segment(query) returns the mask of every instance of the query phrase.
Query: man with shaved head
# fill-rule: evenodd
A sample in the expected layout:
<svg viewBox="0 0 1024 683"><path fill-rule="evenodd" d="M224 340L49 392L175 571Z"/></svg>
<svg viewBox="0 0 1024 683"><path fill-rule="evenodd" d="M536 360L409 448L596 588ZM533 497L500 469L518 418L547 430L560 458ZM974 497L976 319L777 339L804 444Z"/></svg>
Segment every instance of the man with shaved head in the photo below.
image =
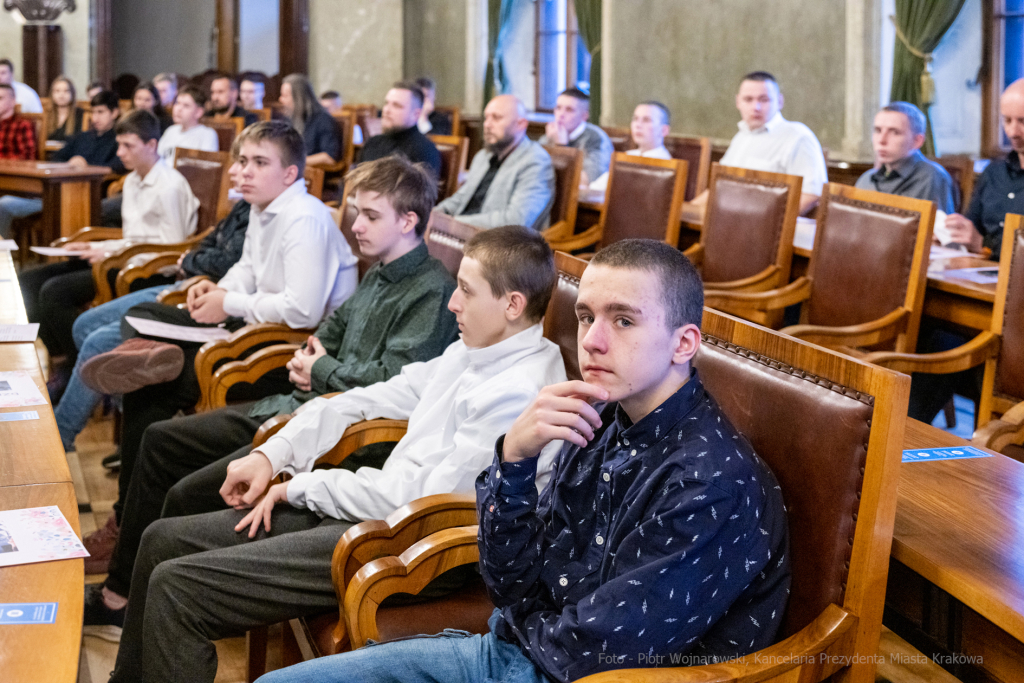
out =
<svg viewBox="0 0 1024 683"><path fill-rule="evenodd" d="M980 177L974 189L972 199L966 215L948 214L946 225L954 242L966 245L971 252L980 252L984 246L990 248L994 258L998 258L1000 253L1004 222L1006 213L1024 213L1024 170L1021 157L1024 152L1024 79L1020 79L1007 86L1000 99L1000 115L1004 132L1013 149L1004 159L992 161Z"/></svg>
<svg viewBox="0 0 1024 683"><path fill-rule="evenodd" d="M499 95L489 102L484 113L484 148L476 154L469 169L467 181L456 193L439 204L434 210L456 217L462 222L486 229L509 225L524 225L540 231L548 227L554 196L555 176L550 157L541 145L526 137L527 122L525 105L513 95Z"/></svg>

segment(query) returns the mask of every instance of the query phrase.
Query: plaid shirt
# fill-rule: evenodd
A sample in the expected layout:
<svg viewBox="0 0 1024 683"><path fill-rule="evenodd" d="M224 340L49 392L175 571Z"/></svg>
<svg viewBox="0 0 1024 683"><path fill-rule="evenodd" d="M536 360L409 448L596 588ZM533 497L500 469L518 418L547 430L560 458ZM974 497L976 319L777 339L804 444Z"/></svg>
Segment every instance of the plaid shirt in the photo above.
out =
<svg viewBox="0 0 1024 683"><path fill-rule="evenodd" d="M18 159L31 160L36 158L36 139L34 127L32 122L16 114L7 119L0 120L0 159Z"/></svg>

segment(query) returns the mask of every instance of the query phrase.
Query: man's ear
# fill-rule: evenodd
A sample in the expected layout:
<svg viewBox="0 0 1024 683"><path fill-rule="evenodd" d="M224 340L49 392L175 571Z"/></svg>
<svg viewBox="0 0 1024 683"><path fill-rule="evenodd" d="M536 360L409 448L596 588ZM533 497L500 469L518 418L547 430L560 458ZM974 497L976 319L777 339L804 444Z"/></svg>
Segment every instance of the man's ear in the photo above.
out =
<svg viewBox="0 0 1024 683"><path fill-rule="evenodd" d="M919 134L914 137L913 148L915 150L921 149L925 141L925 134Z"/></svg>
<svg viewBox="0 0 1024 683"><path fill-rule="evenodd" d="M513 322L519 319L524 315L527 304L527 299L525 295L518 291L514 291L506 295L507 302L505 310L505 317L508 322Z"/></svg>
<svg viewBox="0 0 1024 683"><path fill-rule="evenodd" d="M286 168L285 180L285 184L290 186L299 178L299 174L297 165L292 164Z"/></svg>
<svg viewBox="0 0 1024 683"><path fill-rule="evenodd" d="M676 365L681 365L689 363L696 354L701 344L701 333L699 328L693 324L688 324L680 327L674 331L672 339L674 348L672 362Z"/></svg>
<svg viewBox="0 0 1024 683"><path fill-rule="evenodd" d="M414 211L410 211L402 215L403 224L401 231L404 234L408 234L414 232L419 222L419 216Z"/></svg>

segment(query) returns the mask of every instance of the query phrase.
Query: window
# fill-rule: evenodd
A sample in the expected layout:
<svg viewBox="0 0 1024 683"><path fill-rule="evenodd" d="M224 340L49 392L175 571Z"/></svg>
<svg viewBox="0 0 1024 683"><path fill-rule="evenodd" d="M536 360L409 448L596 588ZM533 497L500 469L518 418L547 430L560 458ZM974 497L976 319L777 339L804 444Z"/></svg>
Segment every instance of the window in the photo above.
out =
<svg viewBox="0 0 1024 683"><path fill-rule="evenodd" d="M535 0L536 12L535 66L536 82L536 110L541 111L553 111L558 93L569 87L576 86L589 93L590 54L580 35L573 0Z"/></svg>
<svg viewBox="0 0 1024 683"><path fill-rule="evenodd" d="M1024 0L983 0L984 53L982 67L983 91L983 115L982 128L983 151L986 156L998 156L1009 150L1010 146L1002 130L999 114L999 97L1003 89L1011 83L1024 76Z"/></svg>

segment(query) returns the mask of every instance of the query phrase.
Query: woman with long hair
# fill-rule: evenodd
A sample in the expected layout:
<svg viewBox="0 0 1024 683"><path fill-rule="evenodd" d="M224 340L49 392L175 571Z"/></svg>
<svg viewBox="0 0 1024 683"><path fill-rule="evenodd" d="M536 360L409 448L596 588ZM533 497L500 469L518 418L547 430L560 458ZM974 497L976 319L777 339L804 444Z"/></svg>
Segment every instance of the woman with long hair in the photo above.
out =
<svg viewBox="0 0 1024 683"><path fill-rule="evenodd" d="M154 85L150 82L145 82L139 84L135 89L133 95L133 110L137 110L142 109L154 114L158 119L160 123L161 133L165 131L173 122L172 118L166 111L161 103L159 93Z"/></svg>
<svg viewBox="0 0 1024 683"><path fill-rule="evenodd" d="M282 111L289 119L294 127L304 138L308 165L332 165L341 159L341 148L342 144L340 127L336 121L323 107L318 100L310 82L305 76L296 73L284 77L281 87L279 101Z"/></svg>
<svg viewBox="0 0 1024 683"><path fill-rule="evenodd" d="M49 131L48 140L64 141L71 136L82 131L82 123L84 111L76 105L76 89L68 77L60 75L51 82L49 94L51 104L45 115L44 129Z"/></svg>

